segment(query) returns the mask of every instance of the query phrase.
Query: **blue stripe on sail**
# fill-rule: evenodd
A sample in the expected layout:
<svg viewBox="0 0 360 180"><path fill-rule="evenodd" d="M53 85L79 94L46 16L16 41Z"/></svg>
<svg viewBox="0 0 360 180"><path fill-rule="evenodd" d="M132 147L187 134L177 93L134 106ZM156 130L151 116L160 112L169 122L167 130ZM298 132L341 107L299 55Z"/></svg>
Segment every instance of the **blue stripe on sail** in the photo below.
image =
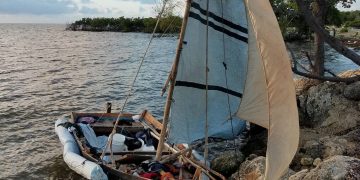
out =
<svg viewBox="0 0 360 180"><path fill-rule="evenodd" d="M213 22L209 21L208 25L212 28L229 36L244 42L247 43L248 43L248 38L246 37L244 37L238 34L228 30L222 27L215 25ZM197 20L202 23L202 24L207 25L207 23L206 19L203 19L200 15L190 11L189 16L190 17Z"/></svg>
<svg viewBox="0 0 360 180"><path fill-rule="evenodd" d="M232 28L244 33L248 34L248 29L232 22L221 17L211 12L209 12L209 17L210 17L216 21L225 25ZM198 3L192 2L190 6L200 11L200 13L206 16L207 15L207 11L204 9L202 9Z"/></svg>
<svg viewBox="0 0 360 180"><path fill-rule="evenodd" d="M242 94L238 92L232 90L219 86L212 85L208 85L208 90L214 90L223 92L237 97L242 98ZM182 81L176 81L175 86L179 86L190 87L200 89L206 89L206 85L192 82Z"/></svg>

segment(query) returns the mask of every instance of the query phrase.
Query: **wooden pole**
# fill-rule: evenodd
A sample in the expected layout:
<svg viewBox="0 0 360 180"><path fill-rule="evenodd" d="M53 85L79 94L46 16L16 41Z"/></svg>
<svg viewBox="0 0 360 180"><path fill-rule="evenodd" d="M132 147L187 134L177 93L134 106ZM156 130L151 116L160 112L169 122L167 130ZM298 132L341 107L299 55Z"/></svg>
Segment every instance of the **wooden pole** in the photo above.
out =
<svg viewBox="0 0 360 180"><path fill-rule="evenodd" d="M176 77L177 73L178 63L179 65L180 54L182 50L184 35L185 37L185 30L186 28L189 15L190 7L191 0L187 0L186 2L186 6L183 20L180 35L177 49L171 76L170 81L170 86L168 94L164 111L163 122L163 127L161 131L160 139L158 144L156 156L156 160L159 161L164 147L165 138L169 119L170 107L171 107L172 99L175 83L174 81Z"/></svg>
<svg viewBox="0 0 360 180"><path fill-rule="evenodd" d="M110 103L109 101L106 105L106 111L107 113L111 113L112 105L111 101Z"/></svg>

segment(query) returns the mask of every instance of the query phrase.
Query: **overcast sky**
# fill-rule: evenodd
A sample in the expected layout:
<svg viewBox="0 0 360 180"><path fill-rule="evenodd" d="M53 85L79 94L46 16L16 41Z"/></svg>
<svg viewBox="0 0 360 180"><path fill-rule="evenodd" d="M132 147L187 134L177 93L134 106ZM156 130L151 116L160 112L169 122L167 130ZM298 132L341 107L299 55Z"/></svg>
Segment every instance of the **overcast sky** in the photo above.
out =
<svg viewBox="0 0 360 180"><path fill-rule="evenodd" d="M155 16L154 11L154 5L160 0L0 0L0 23L69 23L74 21L83 17L117 17L121 16L130 17L142 17ZM360 0L350 9L353 10L360 9ZM180 14L182 12L176 12Z"/></svg>

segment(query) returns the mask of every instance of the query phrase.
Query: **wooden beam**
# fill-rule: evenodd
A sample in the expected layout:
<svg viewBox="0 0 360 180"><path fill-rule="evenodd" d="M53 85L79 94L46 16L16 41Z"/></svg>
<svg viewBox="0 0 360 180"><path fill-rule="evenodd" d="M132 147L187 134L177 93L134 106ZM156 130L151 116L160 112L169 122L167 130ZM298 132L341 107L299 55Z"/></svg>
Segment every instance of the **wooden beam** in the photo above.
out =
<svg viewBox="0 0 360 180"><path fill-rule="evenodd" d="M152 115L149 111L145 110L142 114L143 115L141 115L144 120L151 125L153 125L157 130L161 130L163 127L162 123L161 123L154 117Z"/></svg>
<svg viewBox="0 0 360 180"><path fill-rule="evenodd" d="M170 79L171 82L166 102L164 113L163 124L163 129L162 127L159 143L157 149L156 160L160 160L162 152L164 145L167 128L168 123L169 119L170 109L171 106L173 93L175 84L174 81L176 79L177 71L178 66L180 58L180 54L182 50L183 42L188 19L190 10L190 6L191 0L186 0L186 5L185 12L183 20L179 39L177 48L176 55L172 71L172 76Z"/></svg>

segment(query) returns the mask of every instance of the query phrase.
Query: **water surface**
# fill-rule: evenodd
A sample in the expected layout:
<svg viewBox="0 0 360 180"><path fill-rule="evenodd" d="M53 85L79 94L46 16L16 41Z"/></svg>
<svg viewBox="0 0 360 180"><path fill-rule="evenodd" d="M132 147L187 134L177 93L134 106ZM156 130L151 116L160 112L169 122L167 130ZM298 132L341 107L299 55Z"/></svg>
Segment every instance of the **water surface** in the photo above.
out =
<svg viewBox="0 0 360 180"><path fill-rule="evenodd" d="M54 121L61 115L68 114L72 111L104 111L106 102L113 102L113 111L119 111L136 70L149 38L149 34L129 33L117 33L107 32L101 33L64 31L64 25L17 25L1 24L0 29L0 149L0 178L33 178L78 179L77 175L67 168L66 164L62 160L62 147L54 131ZM141 71L132 96L125 111L137 113L147 108L159 118L162 114L165 97L160 97L160 92L171 66L177 42L176 38L158 38L153 41L150 51Z"/></svg>

